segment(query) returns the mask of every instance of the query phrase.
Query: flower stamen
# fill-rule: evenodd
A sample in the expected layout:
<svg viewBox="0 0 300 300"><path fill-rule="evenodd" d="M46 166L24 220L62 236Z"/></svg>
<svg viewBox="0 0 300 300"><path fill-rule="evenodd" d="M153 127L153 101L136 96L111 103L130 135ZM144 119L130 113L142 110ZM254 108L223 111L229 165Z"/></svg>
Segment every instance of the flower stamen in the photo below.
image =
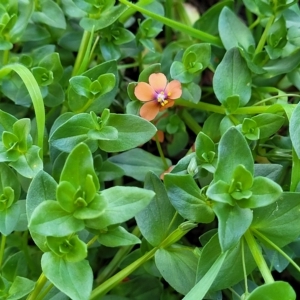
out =
<svg viewBox="0 0 300 300"><path fill-rule="evenodd" d="M156 98L158 102L162 106L166 105L168 102L167 98L166 100L166 96L164 92L165 91L160 91L162 92L158 93Z"/></svg>

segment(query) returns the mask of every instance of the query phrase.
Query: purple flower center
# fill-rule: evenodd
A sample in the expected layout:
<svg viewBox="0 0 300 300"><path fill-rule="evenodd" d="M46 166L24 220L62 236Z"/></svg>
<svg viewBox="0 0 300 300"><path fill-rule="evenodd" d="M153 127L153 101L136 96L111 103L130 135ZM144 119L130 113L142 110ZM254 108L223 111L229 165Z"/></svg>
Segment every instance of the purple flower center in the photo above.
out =
<svg viewBox="0 0 300 300"><path fill-rule="evenodd" d="M169 96L167 95L166 95L164 91L160 91L162 92L156 94L156 98L157 102L161 104L161 106L163 106L167 104L168 102L167 97Z"/></svg>

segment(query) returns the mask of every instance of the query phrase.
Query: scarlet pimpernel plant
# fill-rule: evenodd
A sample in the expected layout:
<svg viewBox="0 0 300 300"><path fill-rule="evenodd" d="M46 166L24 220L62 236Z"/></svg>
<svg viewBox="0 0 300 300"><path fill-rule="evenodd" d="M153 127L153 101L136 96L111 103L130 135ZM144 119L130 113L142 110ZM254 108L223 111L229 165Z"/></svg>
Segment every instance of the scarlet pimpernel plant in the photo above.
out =
<svg viewBox="0 0 300 300"><path fill-rule="evenodd" d="M133 3L127 0L1 0L0 8L0 299L53 300L127 300L131 299L190 300L213 299L236 300L298 300L300 248L300 91L300 9L298 1L244 0L234 1L140 0Z"/></svg>

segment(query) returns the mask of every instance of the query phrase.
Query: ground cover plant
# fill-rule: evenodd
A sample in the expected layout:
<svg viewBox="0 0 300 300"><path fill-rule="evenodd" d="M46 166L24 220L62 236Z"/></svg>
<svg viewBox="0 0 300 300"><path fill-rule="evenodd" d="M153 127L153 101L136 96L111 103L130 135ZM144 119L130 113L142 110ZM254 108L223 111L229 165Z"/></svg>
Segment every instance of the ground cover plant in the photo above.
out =
<svg viewBox="0 0 300 300"><path fill-rule="evenodd" d="M123 0L2 0L0 4L0 226L0 299L54 300L71 299L77 300L176 299L195 300L206 299L289 300L296 299L296 287L299 281L300 241L300 103L300 11L298 1L286 0L238 0L186 2L182 0L140 0L135 3Z"/></svg>

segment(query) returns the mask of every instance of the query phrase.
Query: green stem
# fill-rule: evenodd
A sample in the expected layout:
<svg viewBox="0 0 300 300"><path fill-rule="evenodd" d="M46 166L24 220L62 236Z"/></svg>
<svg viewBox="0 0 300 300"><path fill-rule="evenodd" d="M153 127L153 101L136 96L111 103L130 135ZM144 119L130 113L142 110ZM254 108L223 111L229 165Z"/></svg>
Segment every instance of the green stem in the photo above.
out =
<svg viewBox="0 0 300 300"><path fill-rule="evenodd" d="M98 235L96 235L87 243L87 247L90 247L93 243L97 241L98 237Z"/></svg>
<svg viewBox="0 0 300 300"><path fill-rule="evenodd" d="M195 120L185 108L181 113L181 116L186 125L197 135L202 129L202 128Z"/></svg>
<svg viewBox="0 0 300 300"><path fill-rule="evenodd" d="M80 46L75 62L72 74L72 77L78 75L78 72L81 67L83 61L85 57L86 53L89 43L91 35L91 32L87 31L84 31L81 42Z"/></svg>
<svg viewBox="0 0 300 300"><path fill-rule="evenodd" d="M43 291L36 300L44 300L46 296L54 286L52 283L49 283L49 284Z"/></svg>
<svg viewBox="0 0 300 300"><path fill-rule="evenodd" d="M255 55L259 53L263 50L268 34L271 27L275 19L275 16L271 16L268 21L264 31L260 39L254 54Z"/></svg>
<svg viewBox="0 0 300 300"><path fill-rule="evenodd" d="M166 0L165 3L165 14L168 19L173 19L172 8L173 4L173 0ZM168 26L165 26L165 34L166 44L168 45L172 40L172 28Z"/></svg>
<svg viewBox="0 0 300 300"><path fill-rule="evenodd" d="M269 269L258 245L250 230L248 229L244 235L253 257L264 279L265 283L272 283L275 281L274 280L271 273Z"/></svg>
<svg viewBox="0 0 300 300"><path fill-rule="evenodd" d="M0 267L1 269L2 265L4 253L6 241L6 236L2 234L1 239L0 254Z"/></svg>
<svg viewBox="0 0 300 300"><path fill-rule="evenodd" d="M298 272L300 272L300 268L285 252L270 240L265 236L255 229L253 228L251 229L255 236L256 236L267 243L270 246L279 253L285 258L295 267Z"/></svg>
<svg viewBox="0 0 300 300"><path fill-rule="evenodd" d="M244 276L245 288L245 294L248 294L248 290L247 275L246 267L245 262L245 255L244 244L244 240L242 237L241 241L241 245L242 259L243 272Z"/></svg>
<svg viewBox="0 0 300 300"><path fill-rule="evenodd" d="M44 274L45 273L41 273L40 277L39 278L36 283L34 290L30 293L26 300L36 300L39 294L43 288L47 281L47 279Z"/></svg>
<svg viewBox="0 0 300 300"><path fill-rule="evenodd" d="M292 151L292 164L291 181L290 190L291 192L295 192L300 181L300 160L294 149Z"/></svg>
<svg viewBox="0 0 300 300"><path fill-rule="evenodd" d="M165 171L166 170L170 167L169 166L164 155L163 150L162 151L161 145L158 138L158 134L156 132L155 136L155 140L157 148L158 151L164 166Z"/></svg>
<svg viewBox="0 0 300 300"><path fill-rule="evenodd" d="M105 281L105 280L113 275L116 271L120 263L129 252L130 254L130 252L134 246L135 245L131 245L129 246L125 246L120 248L114 257L110 262L99 275L97 279L96 278L96 282L98 285ZM136 226L132 232L135 236L139 236L140 234L139 228Z"/></svg>
<svg viewBox="0 0 300 300"><path fill-rule="evenodd" d="M175 104L181 106L190 108L194 108L200 110L208 111L217 113L221 114L225 114L225 108L218 105L215 105L207 103L202 102L196 103L190 102L192 101L188 101L181 99L177 99L175 102Z"/></svg>
<svg viewBox="0 0 300 300"><path fill-rule="evenodd" d="M142 265L147 261L152 258L157 250L157 248L153 248L153 249L146 253L141 257L128 266L123 269L119 272L113 276L111 277L102 284L93 290L90 297L90 300L94 300L99 299L112 289L114 287L117 285L125 278Z"/></svg>
<svg viewBox="0 0 300 300"><path fill-rule="evenodd" d="M198 30L192 27L186 25L167 18L156 14L148 10L134 4L126 0L121 0L118 2L120 2L130 7L134 8L138 11L166 25L172 27L170 28L176 29L191 36L204 42L207 42L219 47L223 47L223 45L220 39L203 31Z"/></svg>

